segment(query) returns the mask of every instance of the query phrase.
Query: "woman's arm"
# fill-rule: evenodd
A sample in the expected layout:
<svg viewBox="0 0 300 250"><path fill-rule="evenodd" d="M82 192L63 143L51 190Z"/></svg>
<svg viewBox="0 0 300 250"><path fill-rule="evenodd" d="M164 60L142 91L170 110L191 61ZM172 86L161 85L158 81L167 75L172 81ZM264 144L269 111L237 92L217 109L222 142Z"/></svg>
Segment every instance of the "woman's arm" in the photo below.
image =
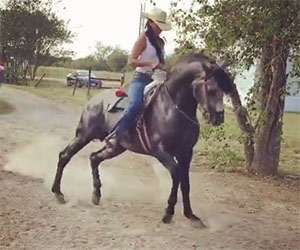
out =
<svg viewBox="0 0 300 250"><path fill-rule="evenodd" d="M138 67L143 67L148 66L152 68L156 68L159 64L159 62L153 61L141 61L138 59L137 59L142 52L146 49L146 38L145 33L142 33L142 34L135 43L131 52L131 54L129 57L129 65L135 68Z"/></svg>

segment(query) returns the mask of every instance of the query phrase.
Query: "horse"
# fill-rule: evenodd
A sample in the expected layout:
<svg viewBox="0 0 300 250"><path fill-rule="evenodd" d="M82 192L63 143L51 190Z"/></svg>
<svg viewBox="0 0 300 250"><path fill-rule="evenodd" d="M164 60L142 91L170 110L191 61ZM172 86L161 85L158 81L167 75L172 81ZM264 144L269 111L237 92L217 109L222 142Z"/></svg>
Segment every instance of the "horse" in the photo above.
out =
<svg viewBox="0 0 300 250"><path fill-rule="evenodd" d="M177 201L179 185L181 189L183 202L183 213L190 221L204 227L202 220L193 213L190 201L190 190L189 175L190 165L193 154L193 148L198 139L200 128L196 114L197 108L201 110L206 122L214 126L224 123L224 117L223 94L230 94L233 89L233 82L230 74L209 57L200 52L193 52L178 61L171 70L166 81L143 112L143 119L149 147L144 146L137 130L132 131L130 138L122 138L115 147L111 148L106 144L98 151L91 154L90 159L93 181L92 203L98 206L101 196L101 183L99 171L99 166L101 162L115 157L127 150L140 154L153 156L168 170L172 178L172 186L167 205L162 221L166 223L171 223ZM91 141L96 140L104 141L116 124L116 116L108 115L108 110L111 106L115 94L112 90L100 93L91 100L83 111L73 139L60 153L55 178L51 189L60 203L66 203L60 187L61 180L64 168L73 156ZM121 116L122 112L117 112L117 117Z"/></svg>

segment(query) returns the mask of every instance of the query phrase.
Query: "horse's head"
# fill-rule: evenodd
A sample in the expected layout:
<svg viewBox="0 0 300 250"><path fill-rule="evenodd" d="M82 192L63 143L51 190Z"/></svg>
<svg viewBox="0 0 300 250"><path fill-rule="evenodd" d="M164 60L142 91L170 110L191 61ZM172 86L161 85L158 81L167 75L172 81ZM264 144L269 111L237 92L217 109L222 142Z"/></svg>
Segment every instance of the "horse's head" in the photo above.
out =
<svg viewBox="0 0 300 250"><path fill-rule="evenodd" d="M196 71L195 71L197 75L192 83L193 94L199 105L198 106L202 111L203 115L207 122L215 126L221 125L224 121L224 108L223 101L224 93L229 94L233 89L233 83L232 79L228 73L221 67L206 57L202 56L204 57L199 57L199 60L195 61L193 67L197 67Z"/></svg>

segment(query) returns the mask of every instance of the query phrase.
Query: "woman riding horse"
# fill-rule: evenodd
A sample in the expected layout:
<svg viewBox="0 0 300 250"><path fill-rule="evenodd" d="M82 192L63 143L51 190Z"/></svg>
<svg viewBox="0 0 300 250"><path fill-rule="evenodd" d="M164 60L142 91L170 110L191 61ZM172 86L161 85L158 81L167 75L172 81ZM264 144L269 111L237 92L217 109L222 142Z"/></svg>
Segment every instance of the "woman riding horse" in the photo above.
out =
<svg viewBox="0 0 300 250"><path fill-rule="evenodd" d="M197 52L191 54L177 62L172 70L168 79L147 108L144 115L145 130L148 136L148 141L151 149L145 151L137 131L133 130L129 138L121 138L113 150L105 145L98 151L91 154L90 160L93 178L93 191L92 200L95 205L99 204L101 196L101 182L98 168L101 162L117 156L127 150L142 154L151 155L160 161L170 172L172 179L172 187L163 219L164 223L170 223L174 214L179 184L181 189L185 216L197 225L204 226L201 220L193 213L190 202L189 170L193 152L193 147L197 143L200 129L196 114L197 107L201 108L206 119L214 126L222 124L224 120L223 93L228 94L233 90L233 83L230 75L217 65L215 61L209 58L202 53ZM65 202L63 194L60 187L62 175L65 166L75 154L91 141L97 139L103 141L115 125L113 114L107 113L111 105L111 101L114 96L114 90L101 93L93 98L83 112L73 140L60 154L55 179L52 187L52 191L61 203Z"/></svg>
<svg viewBox="0 0 300 250"><path fill-rule="evenodd" d="M154 69L161 68L164 61L163 57L164 41L159 36L162 31L167 31L171 29L171 25L166 16L166 12L158 8L154 8L151 12L142 14L142 18L147 18L146 27L146 31L142 33L134 45L129 60L130 65L135 68L135 72L134 77L130 85L129 91L130 103L123 117L114 132L116 137L112 138L111 135L107 141L110 146L116 145L119 140L124 136L128 138L131 130L134 128L136 118L142 107L143 103L143 93L146 85L153 81L151 77Z"/></svg>

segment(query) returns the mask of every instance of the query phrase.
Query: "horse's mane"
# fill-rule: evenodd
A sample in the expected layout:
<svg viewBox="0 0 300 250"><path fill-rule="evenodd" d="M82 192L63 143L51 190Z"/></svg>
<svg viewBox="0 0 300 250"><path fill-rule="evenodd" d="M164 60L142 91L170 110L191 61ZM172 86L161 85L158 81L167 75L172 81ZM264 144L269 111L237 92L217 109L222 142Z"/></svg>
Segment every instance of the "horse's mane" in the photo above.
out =
<svg viewBox="0 0 300 250"><path fill-rule="evenodd" d="M233 83L232 79L228 73L223 69L221 68L217 68L213 73L212 75L215 79L217 82L219 87L224 93L228 94L232 92L233 90Z"/></svg>
<svg viewBox="0 0 300 250"><path fill-rule="evenodd" d="M171 70L168 81L170 85L181 83L181 82L186 83L191 83L195 78L195 67L188 67L194 62L200 62L204 71L206 76L207 75L210 77L214 77L217 82L220 89L227 94L233 90L233 83L231 78L229 74L222 68L218 66L215 60L208 56L203 53L203 51L197 51L189 54L180 59L174 66Z"/></svg>

